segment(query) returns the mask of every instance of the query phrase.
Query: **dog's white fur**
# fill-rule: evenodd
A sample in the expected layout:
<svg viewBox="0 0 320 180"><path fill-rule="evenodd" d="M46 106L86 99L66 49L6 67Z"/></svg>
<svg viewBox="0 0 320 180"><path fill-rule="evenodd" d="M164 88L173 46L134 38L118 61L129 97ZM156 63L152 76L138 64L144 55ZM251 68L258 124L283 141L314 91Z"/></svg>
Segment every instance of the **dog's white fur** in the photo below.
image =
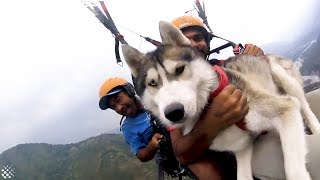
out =
<svg viewBox="0 0 320 180"><path fill-rule="evenodd" d="M241 65L232 64L226 70L228 75L239 76L241 80L238 85L241 86L246 85L242 91L247 96L250 109L245 118L248 131L243 130L234 125L222 131L218 135L213 141L209 149L221 151L231 151L235 153L237 164L237 180L252 180L251 159L254 138L260 134L263 130L274 130L278 132L281 140L284 157L286 175L288 180L306 180L311 179L305 165L305 156L307 152L304 136L303 116L312 132L315 133L320 133L320 126L317 119L310 109L303 92L300 75L298 71L291 62L277 56L270 55L265 57L264 63L258 63L262 71L261 76L255 76L244 71L250 71L245 67L241 68ZM192 60L187 62L176 58L175 54L183 53L179 46L185 44L190 44L190 41L184 37L180 30L168 23L164 22L160 22L160 31L163 43L177 46L173 48L172 52L163 52L167 55L159 63L151 63L152 57L144 54L133 48L127 45L122 46L124 56L135 78L140 78L139 73L143 67L147 69L144 73L147 76L143 79L144 87L142 93L139 94L145 107L161 119L162 123L168 126L178 126L183 128L184 135L191 131L207 103L208 97L210 92L218 87L219 78L210 65L201 58L196 56ZM177 102L183 105L184 109L184 116L182 120L178 122L173 122L167 119L164 112L168 106ZM183 73L178 76L174 75L177 68L184 66ZM254 57L241 56L249 61L258 62ZM246 61L240 58L236 60L240 62ZM285 95L278 93L280 88Z"/></svg>

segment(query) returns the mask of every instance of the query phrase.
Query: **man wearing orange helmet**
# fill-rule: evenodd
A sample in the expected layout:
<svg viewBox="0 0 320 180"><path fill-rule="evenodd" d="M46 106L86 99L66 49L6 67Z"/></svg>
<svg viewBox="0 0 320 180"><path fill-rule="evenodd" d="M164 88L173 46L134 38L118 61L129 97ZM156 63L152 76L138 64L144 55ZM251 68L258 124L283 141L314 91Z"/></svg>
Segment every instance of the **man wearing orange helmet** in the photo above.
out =
<svg viewBox="0 0 320 180"><path fill-rule="evenodd" d="M107 79L100 88L99 95L100 99L99 103L99 107L103 110L110 108L119 114L127 118L123 121L122 128L123 134L126 141L129 144L132 151L137 157L141 162L146 162L154 158L154 157L157 152L159 144L159 140L163 137L160 133L155 133L150 123L149 115L144 111L143 107L140 103L135 94L133 86L126 80L122 78L117 77L113 77Z"/></svg>
<svg viewBox="0 0 320 180"><path fill-rule="evenodd" d="M207 31L207 29L204 23L199 19L193 16L188 15L186 16L179 17L175 19L171 22L171 23L182 31L185 36L190 40L193 46L197 48L198 52L202 54L204 58L208 58L209 54L210 46L210 42L214 36L214 35ZM258 47L254 45L248 44L247 44L243 53L246 54L258 55L262 55L264 54L261 48Z"/></svg>
<svg viewBox="0 0 320 180"><path fill-rule="evenodd" d="M178 160L183 164L188 164L188 166L196 175L200 179L232 179L236 178L235 159L227 153L208 154L204 155L212 141L219 132L225 128L230 126L245 116L248 111L247 101L240 91L230 84L215 98L205 116L198 121L192 132L184 137L179 129L175 129L170 132L174 151ZM192 16L183 16L177 18L172 21L172 24L181 30L186 37L190 40L192 44L205 59L209 58L210 42L213 37L213 35L207 31L206 27L201 20ZM264 55L263 51L258 47L254 45L246 45L243 53L255 55ZM209 157L212 161L208 160Z"/></svg>

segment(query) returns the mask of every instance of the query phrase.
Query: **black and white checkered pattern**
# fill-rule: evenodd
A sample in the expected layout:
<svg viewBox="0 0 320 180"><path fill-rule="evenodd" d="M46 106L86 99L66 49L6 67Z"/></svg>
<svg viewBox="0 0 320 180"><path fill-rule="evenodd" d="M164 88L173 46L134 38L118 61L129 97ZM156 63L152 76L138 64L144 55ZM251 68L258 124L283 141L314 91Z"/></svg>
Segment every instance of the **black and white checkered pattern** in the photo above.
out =
<svg viewBox="0 0 320 180"><path fill-rule="evenodd" d="M1 170L1 174L4 179L9 179L13 178L15 173L14 168L13 166L9 165L4 165Z"/></svg>

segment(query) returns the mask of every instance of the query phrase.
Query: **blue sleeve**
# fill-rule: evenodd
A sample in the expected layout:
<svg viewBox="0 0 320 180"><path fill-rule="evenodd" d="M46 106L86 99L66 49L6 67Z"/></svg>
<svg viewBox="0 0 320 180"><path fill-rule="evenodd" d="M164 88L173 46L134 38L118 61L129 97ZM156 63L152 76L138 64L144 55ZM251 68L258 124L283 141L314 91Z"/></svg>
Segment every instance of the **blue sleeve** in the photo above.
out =
<svg viewBox="0 0 320 180"><path fill-rule="evenodd" d="M141 139L138 134L132 131L129 130L133 128L131 128L124 124L122 128L124 137L127 143L130 147L132 152L133 152L136 156L139 151L147 146L146 144L141 141Z"/></svg>

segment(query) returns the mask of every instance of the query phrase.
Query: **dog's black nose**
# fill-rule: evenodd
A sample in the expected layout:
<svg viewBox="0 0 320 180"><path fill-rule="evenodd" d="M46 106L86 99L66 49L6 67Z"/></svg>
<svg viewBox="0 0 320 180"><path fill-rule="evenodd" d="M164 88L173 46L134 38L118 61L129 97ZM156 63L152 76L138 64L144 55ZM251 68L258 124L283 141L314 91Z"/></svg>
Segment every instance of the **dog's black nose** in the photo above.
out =
<svg viewBox="0 0 320 180"><path fill-rule="evenodd" d="M171 121L174 122L176 122L180 120L184 117L184 106L182 104L178 103L173 103L175 104L170 104L170 105L166 107L164 113L166 118Z"/></svg>

